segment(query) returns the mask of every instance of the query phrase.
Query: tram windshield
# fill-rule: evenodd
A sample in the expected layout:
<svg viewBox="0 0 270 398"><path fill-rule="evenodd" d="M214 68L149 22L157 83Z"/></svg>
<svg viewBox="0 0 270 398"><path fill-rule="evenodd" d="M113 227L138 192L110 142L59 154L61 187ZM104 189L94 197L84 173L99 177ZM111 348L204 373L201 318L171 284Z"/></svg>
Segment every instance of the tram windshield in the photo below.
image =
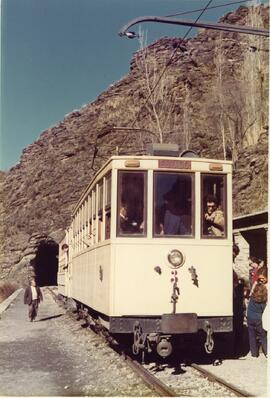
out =
<svg viewBox="0 0 270 398"><path fill-rule="evenodd" d="M154 236L193 236L194 232L193 215L193 194L194 190L193 185L193 174L174 173L162 172L158 172L154 174Z"/></svg>
<svg viewBox="0 0 270 398"><path fill-rule="evenodd" d="M201 178L202 190L202 225L201 229L203 238L226 238L226 188L226 175L220 175L202 174Z"/></svg>
<svg viewBox="0 0 270 398"><path fill-rule="evenodd" d="M145 235L146 231L146 209L145 204L147 203L146 198L146 172L119 171L118 196L118 227L117 225L118 236L129 235Z"/></svg>

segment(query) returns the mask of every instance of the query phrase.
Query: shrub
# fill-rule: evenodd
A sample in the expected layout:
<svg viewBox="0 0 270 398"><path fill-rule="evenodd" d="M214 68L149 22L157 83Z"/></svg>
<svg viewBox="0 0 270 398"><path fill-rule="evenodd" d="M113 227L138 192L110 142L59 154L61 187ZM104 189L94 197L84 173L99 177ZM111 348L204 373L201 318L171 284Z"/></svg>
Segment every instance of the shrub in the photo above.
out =
<svg viewBox="0 0 270 398"><path fill-rule="evenodd" d="M15 282L11 282L7 281L6 282L2 282L0 285L0 303L2 302L14 292L18 287L16 283Z"/></svg>

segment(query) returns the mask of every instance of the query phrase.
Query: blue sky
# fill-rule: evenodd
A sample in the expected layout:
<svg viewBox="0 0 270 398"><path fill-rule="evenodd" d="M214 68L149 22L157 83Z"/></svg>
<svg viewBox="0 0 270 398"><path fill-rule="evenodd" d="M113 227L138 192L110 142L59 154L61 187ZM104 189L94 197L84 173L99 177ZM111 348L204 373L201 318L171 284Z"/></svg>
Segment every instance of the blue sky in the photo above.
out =
<svg viewBox="0 0 270 398"><path fill-rule="evenodd" d="M118 30L129 21L137 16L150 15L162 16L204 7L210 0L1 0L1 119L0 142L0 170L7 170L18 162L23 149L36 140L42 132L62 120L66 114L92 101L111 84L119 80L127 74L132 54L139 49L139 41L118 37ZM147 32L148 44L162 36L182 37L188 28L178 26L149 23L144 23L141 28ZM204 13L199 21L217 21L222 15L239 7L241 3L213 9ZM234 0L212 0L210 7L232 2ZM199 12L177 18L195 20ZM192 34L197 34L195 28ZM137 30L139 26L132 28Z"/></svg>

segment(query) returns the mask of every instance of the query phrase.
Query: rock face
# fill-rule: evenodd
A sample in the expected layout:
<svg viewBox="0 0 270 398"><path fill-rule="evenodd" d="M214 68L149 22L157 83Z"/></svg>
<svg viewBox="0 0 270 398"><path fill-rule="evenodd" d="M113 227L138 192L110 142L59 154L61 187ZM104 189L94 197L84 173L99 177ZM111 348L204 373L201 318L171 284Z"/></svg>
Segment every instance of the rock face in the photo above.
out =
<svg viewBox="0 0 270 398"><path fill-rule="evenodd" d="M268 59L267 53L260 50L268 46L265 38L252 39L235 33L219 33L215 31L201 31L195 38L184 40L177 38L163 38L135 54L131 62L130 73L103 93L93 102L65 116L64 120L57 125L43 132L37 140L23 151L20 162L6 173L0 174L1 202L0 212L2 228L0 232L2 253L0 259L0 279L12 278L25 284L29 272L34 272L40 245L57 245L63 236L65 228L70 224L72 207L95 172L108 157L116 153L140 153L147 142L154 141L175 142L184 148L192 148L204 157L233 159L235 167L234 180L234 214L238 215L265 209L267 204ZM268 26L268 7L251 8L240 7L237 12L228 14L222 21L228 23L251 24L249 20L254 13L264 27ZM163 90L155 100L145 102L150 92L147 88L147 78L153 86L164 65L168 65L162 83ZM247 80L258 82L257 86L249 87ZM251 97L256 97L256 105L247 102ZM145 74L145 65L149 66L149 76ZM256 65L257 75L250 75ZM120 127L131 127L130 131L120 129ZM252 111L257 115L251 120Z"/></svg>
<svg viewBox="0 0 270 398"><path fill-rule="evenodd" d="M265 210L267 209L268 195L268 137L266 133L262 133L256 146L252 146L245 149L245 151L241 152L238 163L237 168L234 173L234 179L235 183L233 187L233 196L236 198L234 202L234 215L243 215Z"/></svg>

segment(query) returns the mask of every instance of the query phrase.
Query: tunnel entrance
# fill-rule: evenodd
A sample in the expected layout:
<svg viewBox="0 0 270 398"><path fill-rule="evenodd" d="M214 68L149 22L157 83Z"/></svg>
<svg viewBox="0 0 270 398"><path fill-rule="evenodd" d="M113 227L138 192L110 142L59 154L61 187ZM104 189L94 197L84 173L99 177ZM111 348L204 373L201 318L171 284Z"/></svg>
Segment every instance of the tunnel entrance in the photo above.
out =
<svg viewBox="0 0 270 398"><path fill-rule="evenodd" d="M36 278L36 282L38 286L53 286L57 285L58 260L58 244L52 240L46 240L39 243L33 265L34 267Z"/></svg>

